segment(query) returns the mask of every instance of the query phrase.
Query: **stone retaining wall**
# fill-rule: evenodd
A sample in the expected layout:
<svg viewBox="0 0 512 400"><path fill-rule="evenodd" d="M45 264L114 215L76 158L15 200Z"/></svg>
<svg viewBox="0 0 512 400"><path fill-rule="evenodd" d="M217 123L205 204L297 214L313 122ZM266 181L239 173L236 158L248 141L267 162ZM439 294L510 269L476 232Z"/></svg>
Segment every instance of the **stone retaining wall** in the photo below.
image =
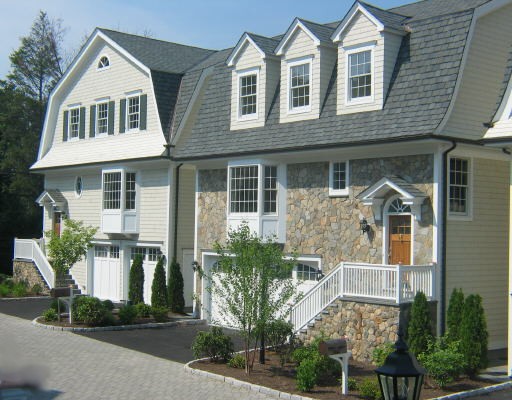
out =
<svg viewBox="0 0 512 400"><path fill-rule="evenodd" d="M38 284L42 289L41 294L48 295L49 293L49 288L35 265L32 261L24 260L13 260L13 278L14 282L18 282L23 281L27 283L29 289L31 289L34 285Z"/></svg>

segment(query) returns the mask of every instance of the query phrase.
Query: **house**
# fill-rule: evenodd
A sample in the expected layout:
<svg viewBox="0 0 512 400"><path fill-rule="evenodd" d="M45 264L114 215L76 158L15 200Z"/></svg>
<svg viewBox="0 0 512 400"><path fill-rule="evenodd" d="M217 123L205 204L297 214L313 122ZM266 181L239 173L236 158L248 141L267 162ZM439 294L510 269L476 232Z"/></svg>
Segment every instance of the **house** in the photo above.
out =
<svg viewBox="0 0 512 400"><path fill-rule="evenodd" d="M144 298L148 304L151 299L151 285L157 260L162 255L169 260L176 258L181 264L185 280L186 304L191 305L192 280L194 200L194 171L190 167L178 165L169 160L168 138L179 89L185 71L214 52L208 50L131 35L104 29L96 29L51 94L45 120L37 162L31 168L32 172L43 174L45 179L44 191L36 201L44 208L44 231L52 230L60 234L63 218L71 218L99 228L85 260L74 265L70 272L72 278L82 292L104 299L119 301L128 299L128 278L131 262L136 254L143 254L145 275ZM34 260L45 281L52 287L55 278L42 249L35 240L17 240L15 258Z"/></svg>
<svg viewBox="0 0 512 400"><path fill-rule="evenodd" d="M395 340L398 320L404 320L416 291L424 291L431 302L438 333L444 332L448 299L453 289L461 287L466 294L479 293L483 298L492 349L505 348L510 341L509 316L509 247L511 95L512 2L499 0L427 0L385 10L357 0L342 20L324 25L296 17L284 34L273 38L245 32L233 49L217 52L187 72L183 79L172 129L173 161L196 167L195 261L208 273L218 259L212 245L245 220L258 235L275 234L287 252L299 252L298 265L293 275L313 287L291 311L295 329L308 329L309 335L322 331L332 337L346 334L352 340L354 357L367 360L376 344ZM209 282L196 279L202 316L222 325L222 316L215 314L217 301L204 287Z"/></svg>

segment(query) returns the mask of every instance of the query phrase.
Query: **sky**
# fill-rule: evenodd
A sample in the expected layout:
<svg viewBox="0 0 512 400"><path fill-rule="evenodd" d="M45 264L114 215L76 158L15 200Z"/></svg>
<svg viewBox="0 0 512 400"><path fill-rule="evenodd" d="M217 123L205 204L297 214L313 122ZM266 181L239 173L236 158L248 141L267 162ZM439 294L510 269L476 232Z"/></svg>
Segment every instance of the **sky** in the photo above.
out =
<svg viewBox="0 0 512 400"><path fill-rule="evenodd" d="M62 25L66 30L64 47L67 54L73 54L86 36L92 32L96 26L135 34L148 35L152 38L217 50L233 47L245 30L267 36L274 36L285 32L295 17L299 17L319 23L333 22L342 19L353 3L352 0L263 0L256 1L235 0L0 0L0 37L2 37L0 48L0 79L4 79L10 70L9 55L20 46L20 38L29 34L31 25L41 10L46 11L51 19L62 19ZM382 8L389 8L415 1L413 0L367 0L367 2Z"/></svg>

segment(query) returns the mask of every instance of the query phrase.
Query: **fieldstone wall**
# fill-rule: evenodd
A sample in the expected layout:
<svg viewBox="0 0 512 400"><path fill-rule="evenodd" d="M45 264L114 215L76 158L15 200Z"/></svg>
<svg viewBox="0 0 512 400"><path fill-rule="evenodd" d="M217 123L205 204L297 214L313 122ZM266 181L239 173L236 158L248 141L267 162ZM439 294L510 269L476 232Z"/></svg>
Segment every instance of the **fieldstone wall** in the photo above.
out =
<svg viewBox="0 0 512 400"><path fill-rule="evenodd" d="M42 288L41 294L49 295L49 288L44 280L41 275L39 271L32 261L18 260L13 260L13 278L14 282L25 281L30 289L37 284Z"/></svg>
<svg viewBox="0 0 512 400"><path fill-rule="evenodd" d="M363 205L356 197L367 188L385 176L396 175L409 182L428 196L422 206L422 222L414 221L414 264L432 263L432 236L433 214L432 207L433 185L433 155L418 155L414 156L356 160L350 161L350 194L346 197L329 197L329 162L288 164L287 217L287 239L285 251L295 250L300 254L313 254L322 256L324 270L329 271L342 261L382 263L382 242L383 220L376 221L371 207ZM366 218L372 229L369 234L362 234L359 228L359 223L362 218Z"/></svg>

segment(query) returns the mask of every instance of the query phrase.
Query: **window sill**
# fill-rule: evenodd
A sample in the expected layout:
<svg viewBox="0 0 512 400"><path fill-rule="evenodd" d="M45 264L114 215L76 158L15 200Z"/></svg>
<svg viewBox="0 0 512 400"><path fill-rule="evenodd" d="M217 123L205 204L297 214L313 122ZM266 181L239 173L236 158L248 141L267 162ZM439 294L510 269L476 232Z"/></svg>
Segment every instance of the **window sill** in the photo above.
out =
<svg viewBox="0 0 512 400"><path fill-rule="evenodd" d="M447 219L451 221L455 221L468 222L473 221L473 216L471 215L454 214L448 213Z"/></svg>
<svg viewBox="0 0 512 400"><path fill-rule="evenodd" d="M256 114L253 114L245 116L240 116L237 118L237 122L241 122L242 123L246 121L254 121L258 120L258 115Z"/></svg>
<svg viewBox="0 0 512 400"><path fill-rule="evenodd" d="M364 97L352 100L348 100L344 103L347 107L363 105L371 104L375 103L373 96L368 96L370 97Z"/></svg>
<svg viewBox="0 0 512 400"><path fill-rule="evenodd" d="M310 105L309 107L305 107L289 109L287 113L287 114L291 115L298 114L302 114L311 112L312 109Z"/></svg>
<svg viewBox="0 0 512 400"><path fill-rule="evenodd" d="M344 189L346 190L329 190L329 197L349 197L349 189Z"/></svg>

